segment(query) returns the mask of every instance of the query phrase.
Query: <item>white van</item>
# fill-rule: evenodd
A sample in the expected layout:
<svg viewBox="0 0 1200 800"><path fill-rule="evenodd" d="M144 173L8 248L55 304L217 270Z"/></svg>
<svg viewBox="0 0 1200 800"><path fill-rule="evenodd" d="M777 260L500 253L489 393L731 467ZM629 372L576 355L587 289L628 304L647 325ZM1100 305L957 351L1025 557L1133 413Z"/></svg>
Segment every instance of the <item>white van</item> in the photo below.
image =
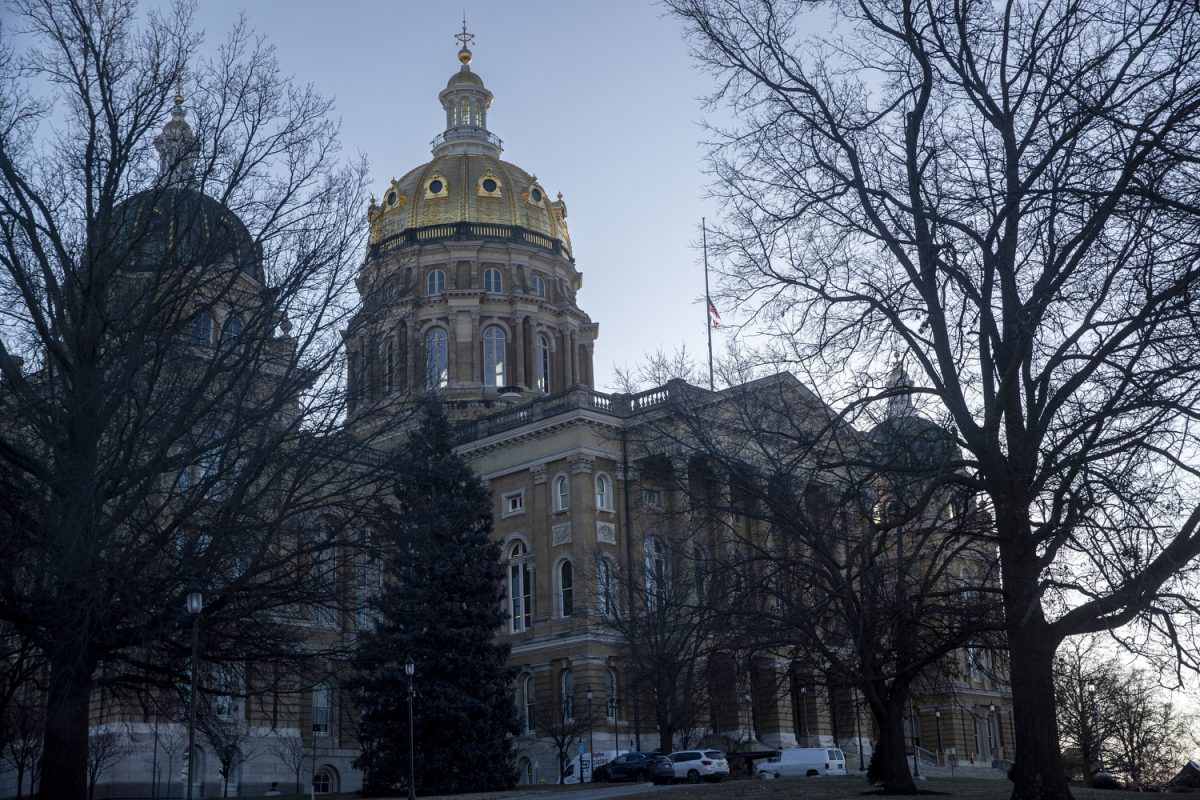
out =
<svg viewBox="0 0 1200 800"><path fill-rule="evenodd" d="M764 779L792 777L809 777L829 775L846 775L845 756L839 748L791 748L779 751L778 755L769 759L755 763L756 773L759 778Z"/></svg>

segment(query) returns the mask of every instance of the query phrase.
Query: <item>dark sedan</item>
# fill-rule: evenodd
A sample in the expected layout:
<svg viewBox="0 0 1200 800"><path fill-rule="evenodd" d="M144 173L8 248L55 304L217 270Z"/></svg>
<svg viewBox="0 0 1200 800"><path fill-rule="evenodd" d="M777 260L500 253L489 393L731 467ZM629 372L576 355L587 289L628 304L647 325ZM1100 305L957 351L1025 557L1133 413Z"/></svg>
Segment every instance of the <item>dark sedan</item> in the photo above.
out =
<svg viewBox="0 0 1200 800"><path fill-rule="evenodd" d="M665 761L669 763L669 759L662 754L639 752L628 752L617 757L612 761L596 768L593 778L593 782L606 782L629 781L643 782L651 779L651 773L655 764Z"/></svg>

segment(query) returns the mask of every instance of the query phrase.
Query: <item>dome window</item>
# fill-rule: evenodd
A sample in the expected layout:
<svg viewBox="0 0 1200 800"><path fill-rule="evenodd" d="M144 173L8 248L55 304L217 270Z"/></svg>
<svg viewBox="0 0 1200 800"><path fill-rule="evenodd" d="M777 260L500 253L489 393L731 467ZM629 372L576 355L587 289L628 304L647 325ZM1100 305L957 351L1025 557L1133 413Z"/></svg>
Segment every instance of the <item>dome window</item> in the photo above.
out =
<svg viewBox="0 0 1200 800"><path fill-rule="evenodd" d="M477 194L480 196L492 197L497 198L501 197L501 183L498 177L488 170L479 180L477 186Z"/></svg>
<svg viewBox="0 0 1200 800"><path fill-rule="evenodd" d="M543 195L540 189L534 186L529 193L530 200L534 203L541 203L543 199Z"/></svg>
<svg viewBox="0 0 1200 800"><path fill-rule="evenodd" d="M542 299L546 297L546 285L544 280L540 276L534 275L531 281L531 294Z"/></svg>
<svg viewBox="0 0 1200 800"><path fill-rule="evenodd" d="M425 194L425 198L439 198L448 196L448 185L445 179L441 175L436 175L427 181L425 185L426 189Z"/></svg>
<svg viewBox="0 0 1200 800"><path fill-rule="evenodd" d="M395 206L399 199L398 192L392 191L388 193L386 198L386 202L388 206Z"/></svg>

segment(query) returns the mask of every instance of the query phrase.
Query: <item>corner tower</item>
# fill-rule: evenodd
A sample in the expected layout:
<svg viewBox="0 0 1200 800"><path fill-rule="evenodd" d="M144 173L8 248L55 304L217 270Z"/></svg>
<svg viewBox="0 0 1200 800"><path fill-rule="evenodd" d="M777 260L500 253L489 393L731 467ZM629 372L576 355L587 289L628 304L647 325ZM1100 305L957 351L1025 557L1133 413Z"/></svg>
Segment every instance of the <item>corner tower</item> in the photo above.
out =
<svg viewBox="0 0 1200 800"><path fill-rule="evenodd" d="M432 159L392 181L368 207L369 247L357 284L363 303L346 334L353 416L365 421L412 395L434 392L442 396L452 419L470 419L509 403L582 385L594 389L592 358L598 327L575 303L583 281L573 256L562 194L552 200L535 175L501 158L502 141L486 127L493 96L471 67L473 56L465 23L458 55L460 66L438 96L445 114L446 129L431 141Z"/></svg>

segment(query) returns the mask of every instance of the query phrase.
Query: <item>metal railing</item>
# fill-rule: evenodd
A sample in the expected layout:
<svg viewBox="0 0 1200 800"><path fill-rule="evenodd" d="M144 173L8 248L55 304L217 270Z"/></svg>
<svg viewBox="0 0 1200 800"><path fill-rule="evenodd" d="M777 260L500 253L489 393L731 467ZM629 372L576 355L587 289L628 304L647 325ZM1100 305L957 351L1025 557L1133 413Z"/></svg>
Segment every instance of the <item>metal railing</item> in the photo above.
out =
<svg viewBox="0 0 1200 800"><path fill-rule="evenodd" d="M463 221L412 228L382 238L370 246L372 256L391 247L407 244L422 244L434 241L449 240L472 240L476 239L522 243L529 244L573 260L569 246L562 240L518 226Z"/></svg>
<svg viewBox="0 0 1200 800"><path fill-rule="evenodd" d="M434 137L430 144L431 149L435 148L448 141L459 139L484 139L490 144L502 149L503 145L501 139L493 133L477 126L458 126L448 129Z"/></svg>
<svg viewBox="0 0 1200 800"><path fill-rule="evenodd" d="M683 391L694 388L682 381L673 381L665 385L634 394L604 394L579 385L558 393L537 398L517 406L460 424L458 430L460 441L468 441L511 430L533 422L541 421L567 412L579 410L592 410L619 418L626 418L664 405L672 401Z"/></svg>

